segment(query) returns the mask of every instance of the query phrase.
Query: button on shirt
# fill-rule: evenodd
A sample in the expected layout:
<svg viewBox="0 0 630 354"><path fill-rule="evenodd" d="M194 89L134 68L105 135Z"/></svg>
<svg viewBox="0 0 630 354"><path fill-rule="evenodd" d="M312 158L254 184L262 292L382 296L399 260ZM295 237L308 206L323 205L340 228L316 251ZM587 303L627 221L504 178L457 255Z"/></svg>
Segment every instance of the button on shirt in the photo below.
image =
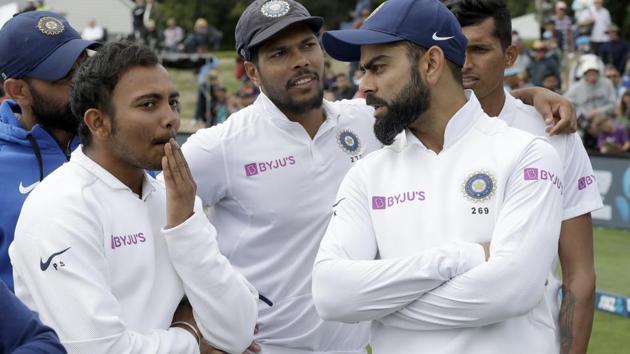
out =
<svg viewBox="0 0 630 354"><path fill-rule="evenodd" d="M351 169L341 185L334 214L322 241L313 272L313 294L318 311L325 319L349 322L374 320L371 344L375 353L554 353L554 328L536 312L544 293L547 275L556 253L561 216L562 190L562 170L557 154L547 142L524 132L509 128L502 121L486 116L473 93L468 90L469 100L449 121L445 133L443 150L438 154L428 149L409 131L404 131L392 145L372 154ZM491 242L489 259L485 263L480 243Z"/></svg>
<svg viewBox="0 0 630 354"><path fill-rule="evenodd" d="M182 148L198 187L198 193L206 205L211 206L210 217L218 232L219 248L273 306L259 302L259 332L256 339L262 346L265 353L363 353L368 340L369 330L366 324L346 324L322 321L315 311L311 295L311 272L316 253L329 220L336 193L343 176L355 162L381 146L374 136L372 111L362 100L324 101L325 120L312 140L301 124L289 120L263 93L253 104L234 114L224 123L198 132L190 137Z"/></svg>
<svg viewBox="0 0 630 354"><path fill-rule="evenodd" d="M9 249L13 265L17 296L30 308L38 312L42 321L55 329L65 347L72 353L199 353L199 348L194 337L181 328L169 328L176 308L185 294L195 310L195 318L203 336L214 345L229 352L243 352L251 342L256 319L257 293L218 251L216 232L205 216L198 199L194 215L181 224L166 231L166 197L164 187L145 173L141 198L115 177L84 154L79 146L73 153L70 161L48 176L27 198L16 227L15 240Z"/></svg>

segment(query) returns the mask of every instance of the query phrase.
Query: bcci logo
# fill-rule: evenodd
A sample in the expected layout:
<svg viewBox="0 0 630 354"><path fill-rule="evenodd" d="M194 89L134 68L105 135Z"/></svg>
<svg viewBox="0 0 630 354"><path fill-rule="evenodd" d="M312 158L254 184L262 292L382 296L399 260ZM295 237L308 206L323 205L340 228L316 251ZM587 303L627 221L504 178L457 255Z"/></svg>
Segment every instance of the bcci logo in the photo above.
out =
<svg viewBox="0 0 630 354"><path fill-rule="evenodd" d="M37 24L39 31L47 35L51 36L61 34L65 28L63 24L59 19L49 16L45 16L40 19Z"/></svg>
<svg viewBox="0 0 630 354"><path fill-rule="evenodd" d="M261 7L261 11L264 16L272 18L277 18L286 15L290 9L290 5L286 1L280 0L272 0L267 2Z"/></svg>
<svg viewBox="0 0 630 354"><path fill-rule="evenodd" d="M496 189L496 181L494 177L486 171L478 171L469 176L464 183L462 187L465 196L469 199L475 202L484 202L491 199Z"/></svg>
<svg viewBox="0 0 630 354"><path fill-rule="evenodd" d="M337 135L337 140L339 145L343 151L352 156L356 155L360 153L360 147L361 149L360 141L356 134L349 130L341 130Z"/></svg>

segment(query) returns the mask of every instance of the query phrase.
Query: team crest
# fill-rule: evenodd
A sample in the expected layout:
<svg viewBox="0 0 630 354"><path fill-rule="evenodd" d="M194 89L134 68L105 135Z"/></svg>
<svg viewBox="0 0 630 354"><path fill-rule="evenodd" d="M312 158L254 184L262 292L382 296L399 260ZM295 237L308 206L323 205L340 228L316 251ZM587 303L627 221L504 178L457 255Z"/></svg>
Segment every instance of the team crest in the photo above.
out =
<svg viewBox="0 0 630 354"><path fill-rule="evenodd" d="M261 7L261 11L263 15L267 17L274 18L280 17L286 15L290 9L290 4L283 0L272 0L267 2Z"/></svg>
<svg viewBox="0 0 630 354"><path fill-rule="evenodd" d="M65 26L59 19L49 16L45 16L40 19L37 24L39 31L47 35L51 36L61 34L65 30Z"/></svg>
<svg viewBox="0 0 630 354"><path fill-rule="evenodd" d="M486 171L476 171L467 178L462 187L465 196L469 199L475 202L484 202L491 199L496 189L496 180L493 175Z"/></svg>
<svg viewBox="0 0 630 354"><path fill-rule="evenodd" d="M360 153L360 140L356 134L349 130L341 130L337 135L337 140L339 145L343 151L352 156L356 155Z"/></svg>

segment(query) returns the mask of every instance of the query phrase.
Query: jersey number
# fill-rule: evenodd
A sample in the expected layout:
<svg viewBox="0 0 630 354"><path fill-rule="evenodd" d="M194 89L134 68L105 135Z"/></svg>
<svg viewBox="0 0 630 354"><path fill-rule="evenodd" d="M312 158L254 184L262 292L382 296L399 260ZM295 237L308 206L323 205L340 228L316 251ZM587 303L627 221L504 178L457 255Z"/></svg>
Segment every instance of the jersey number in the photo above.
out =
<svg viewBox="0 0 630 354"><path fill-rule="evenodd" d="M489 208L487 207L472 207L471 210L471 214L477 215L477 214L481 215L482 214L489 214Z"/></svg>

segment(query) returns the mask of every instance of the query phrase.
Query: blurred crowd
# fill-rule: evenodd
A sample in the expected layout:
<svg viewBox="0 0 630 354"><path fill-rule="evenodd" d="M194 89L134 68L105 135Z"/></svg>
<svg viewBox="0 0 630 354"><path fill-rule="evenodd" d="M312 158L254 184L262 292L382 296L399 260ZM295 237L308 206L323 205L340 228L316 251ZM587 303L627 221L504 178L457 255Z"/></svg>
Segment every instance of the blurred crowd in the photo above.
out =
<svg viewBox="0 0 630 354"><path fill-rule="evenodd" d="M612 22L610 14L601 0L576 0L567 5L565 1L536 0L536 17L541 26L539 39L532 41L524 41L517 31L513 31L512 43L519 49L519 56L514 66L505 70L504 85L507 91L530 86L541 86L565 95L575 105L579 121L579 132L588 151L606 154L620 154L630 152L630 64L630 44L620 36L620 28ZM224 34L202 17L195 20L193 28L188 31L178 25L174 18L164 18L157 0L135 0L132 10L133 31L128 38L143 42L159 52L164 60L190 60L197 79L197 102L194 115L194 127L210 126L223 122L232 113L252 103L260 91L248 78L241 59L236 59L236 76L241 86L233 92L228 92L219 74L219 60L211 54L219 49ZM357 63L352 63L345 72L334 72L332 62L326 62L323 81L325 98L329 100L350 99L361 95L357 91L362 73ZM108 41L108 30L92 19L81 35L87 40ZM358 28L371 12L371 1L359 1L351 16L350 26ZM48 9L44 1L29 1L25 11Z"/></svg>

